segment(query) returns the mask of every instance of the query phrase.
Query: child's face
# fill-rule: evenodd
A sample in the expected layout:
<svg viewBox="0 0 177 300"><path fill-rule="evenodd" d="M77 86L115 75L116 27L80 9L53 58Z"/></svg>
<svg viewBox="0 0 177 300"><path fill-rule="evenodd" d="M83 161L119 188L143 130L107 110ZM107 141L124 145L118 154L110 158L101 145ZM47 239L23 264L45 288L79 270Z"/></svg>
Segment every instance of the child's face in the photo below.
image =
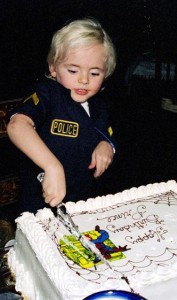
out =
<svg viewBox="0 0 177 300"><path fill-rule="evenodd" d="M100 90L103 81L105 77L105 72L106 58L106 52L104 46L101 44L96 44L89 47L82 47L75 49L70 50L67 56L63 62L59 63L54 66L50 66L50 71L52 76L56 77L57 81L63 85L66 88L71 90L71 96L74 101L82 103L86 101Z"/></svg>

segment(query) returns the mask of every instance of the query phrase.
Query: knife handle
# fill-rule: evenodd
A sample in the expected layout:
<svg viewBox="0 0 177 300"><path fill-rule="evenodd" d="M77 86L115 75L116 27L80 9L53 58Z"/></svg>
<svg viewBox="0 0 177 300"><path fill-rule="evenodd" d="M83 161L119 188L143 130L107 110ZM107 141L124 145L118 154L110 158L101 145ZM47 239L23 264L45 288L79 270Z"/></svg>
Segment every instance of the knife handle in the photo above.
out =
<svg viewBox="0 0 177 300"><path fill-rule="evenodd" d="M59 208L62 212L62 213L66 215L67 213L65 205L62 203L57 206L57 211ZM37 177L38 180L41 184L43 182L45 174L46 173L42 172L38 174Z"/></svg>

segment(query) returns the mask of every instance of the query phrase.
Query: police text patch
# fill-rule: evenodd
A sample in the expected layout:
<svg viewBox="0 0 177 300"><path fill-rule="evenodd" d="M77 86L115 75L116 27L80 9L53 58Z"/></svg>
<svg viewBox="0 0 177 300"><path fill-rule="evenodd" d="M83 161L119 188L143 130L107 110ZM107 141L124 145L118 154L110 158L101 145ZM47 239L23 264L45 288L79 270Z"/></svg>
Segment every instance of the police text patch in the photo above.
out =
<svg viewBox="0 0 177 300"><path fill-rule="evenodd" d="M57 135L69 137L76 138L78 135L79 128L79 124L75 122L68 121L66 120L54 119L52 122L51 129L51 133Z"/></svg>

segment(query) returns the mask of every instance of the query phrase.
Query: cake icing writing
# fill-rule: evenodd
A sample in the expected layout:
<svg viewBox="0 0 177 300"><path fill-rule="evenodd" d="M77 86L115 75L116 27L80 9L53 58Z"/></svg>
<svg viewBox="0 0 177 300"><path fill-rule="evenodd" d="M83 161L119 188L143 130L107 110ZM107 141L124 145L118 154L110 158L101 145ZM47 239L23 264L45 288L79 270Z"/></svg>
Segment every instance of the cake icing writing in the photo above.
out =
<svg viewBox="0 0 177 300"><path fill-rule="evenodd" d="M132 276L142 274L144 271L144 278L153 271L154 277L159 268L163 266L165 268L170 265L170 269L176 259L177 243L176 231L177 213L177 194L172 191L169 191L164 193L152 195L142 198L129 200L125 202L119 202L115 205L96 210L81 212L80 214L74 213L74 220L76 224L80 224L85 231L89 230L89 226L94 223L100 228L109 234L111 241L118 247L121 245L125 245L130 250L126 252L126 259L114 261L112 265L114 269L120 276L128 276L131 282ZM102 271L105 270L103 265L100 272L100 282L102 279ZM89 281L89 276L87 273L87 277ZM87 223L83 221L87 219Z"/></svg>

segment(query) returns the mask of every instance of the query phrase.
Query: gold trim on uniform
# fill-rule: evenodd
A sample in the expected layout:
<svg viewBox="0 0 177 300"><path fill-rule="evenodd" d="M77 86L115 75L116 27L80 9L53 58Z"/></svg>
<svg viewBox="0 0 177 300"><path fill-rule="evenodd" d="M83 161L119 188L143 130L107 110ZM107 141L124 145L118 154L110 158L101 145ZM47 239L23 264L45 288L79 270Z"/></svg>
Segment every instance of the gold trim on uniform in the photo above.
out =
<svg viewBox="0 0 177 300"><path fill-rule="evenodd" d="M113 131L111 125L108 129L108 132L111 137L113 135Z"/></svg>
<svg viewBox="0 0 177 300"><path fill-rule="evenodd" d="M39 99L36 93L33 94L29 96L29 97L24 100L24 103L29 100L32 100L36 106L39 102Z"/></svg>
<svg viewBox="0 0 177 300"><path fill-rule="evenodd" d="M69 137L76 138L78 135L79 128L79 124L75 122L68 121L66 120L54 119L52 122L51 129L51 133L55 135L57 135Z"/></svg>

